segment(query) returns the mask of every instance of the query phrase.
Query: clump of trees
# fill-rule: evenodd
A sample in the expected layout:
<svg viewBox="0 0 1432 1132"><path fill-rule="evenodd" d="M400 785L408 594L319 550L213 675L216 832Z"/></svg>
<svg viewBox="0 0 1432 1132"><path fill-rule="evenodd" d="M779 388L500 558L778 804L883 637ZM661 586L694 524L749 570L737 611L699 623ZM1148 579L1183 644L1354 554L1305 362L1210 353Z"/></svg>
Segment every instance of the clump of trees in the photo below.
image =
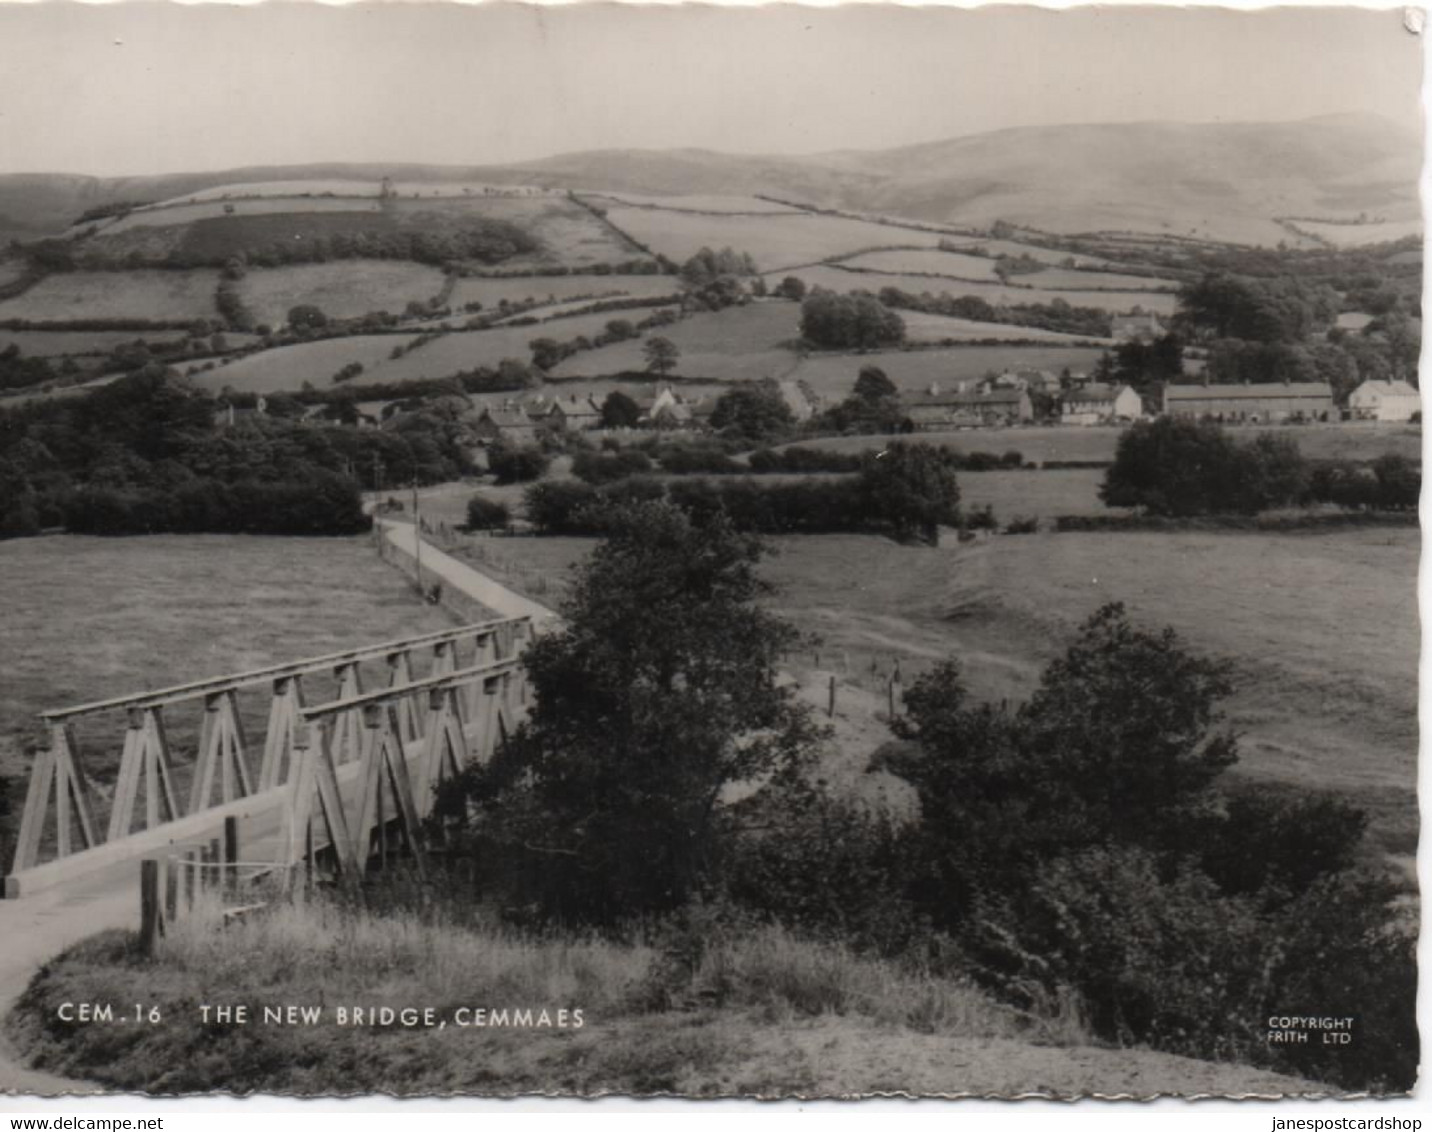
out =
<svg viewBox="0 0 1432 1132"><path fill-rule="evenodd" d="M747 302L753 294L764 294L764 285L759 276L757 267L750 255L727 247L715 252L710 247L703 247L680 268L680 276L689 289L685 305L695 309L717 310Z"/></svg>
<svg viewBox="0 0 1432 1132"><path fill-rule="evenodd" d="M490 448L488 454L488 469L494 476L497 484L501 485L538 480L547 472L551 459L540 447L533 445L513 445L498 443Z"/></svg>
<svg viewBox="0 0 1432 1132"><path fill-rule="evenodd" d="M604 483L544 481L527 490L527 515L541 531L551 534L603 534L623 506L645 500L669 500L700 522L720 513L739 530L769 533L804 533L870 531L888 533L899 539L934 541L940 525L957 526L961 521L958 486L954 473L956 458L947 450L927 446L896 444L880 452L862 456L858 475L767 484L753 477L723 475L715 480L692 476L665 482L638 475L617 476L620 465L616 456L595 457L582 463L585 468L611 469L612 478Z"/></svg>
<svg viewBox="0 0 1432 1132"><path fill-rule="evenodd" d="M900 345L905 339L905 327L902 319L872 294L865 292L841 294L822 288L814 288L802 301L801 337L814 348L867 350Z"/></svg>
<svg viewBox="0 0 1432 1132"><path fill-rule="evenodd" d="M510 514L507 505L478 493L469 499L466 510L466 525L468 530L473 531L504 529L510 524Z"/></svg>
<svg viewBox="0 0 1432 1132"><path fill-rule="evenodd" d="M701 524L667 501L618 508L609 518L607 539L580 570L564 610L565 627L532 643L523 657L535 699L529 718L486 766L473 767L451 787L438 809L467 818L465 840L485 891L512 915L534 914L547 922L606 927L678 909L716 883L732 824L721 794L729 784L793 776L808 756L813 732L808 713L775 678L781 653L797 641L796 632L757 604L768 590L755 571L764 548L719 516Z"/></svg>
<svg viewBox="0 0 1432 1132"><path fill-rule="evenodd" d="M874 366L860 367L851 395L822 413L817 426L846 434L870 434L909 431L908 417L897 388L881 368Z"/></svg>
<svg viewBox="0 0 1432 1132"><path fill-rule="evenodd" d="M794 415L774 382L768 380L736 386L722 394L715 403L710 419L711 427L724 435L754 444L770 443L789 434L795 427Z"/></svg>
<svg viewBox="0 0 1432 1132"><path fill-rule="evenodd" d="M231 530L317 533L315 513L303 504L305 485L323 502L316 514L329 513L328 530L343 534L363 525L355 476L367 487L378 487L381 476L440 483L471 470L460 422L440 409L407 414L392 429L319 428L293 420L304 411L298 396L272 395L268 413L243 416L230 428L218 401L187 379L154 363L107 385L81 395L37 401L0 412L0 532L12 537L60 526L111 533L153 530ZM252 394L226 398L232 407L253 409ZM331 403L339 419L354 406L352 396Z"/></svg>
<svg viewBox="0 0 1432 1132"><path fill-rule="evenodd" d="M1269 509L1327 503L1358 510L1404 510L1416 508L1421 486L1420 468L1394 453L1381 457L1366 468L1343 461L1314 463L1303 457L1294 439L1266 432L1247 442L1237 441L1214 423L1167 417L1136 424L1122 434L1099 497L1109 506L1142 508L1147 514L1175 517L1221 514L1254 515Z"/></svg>

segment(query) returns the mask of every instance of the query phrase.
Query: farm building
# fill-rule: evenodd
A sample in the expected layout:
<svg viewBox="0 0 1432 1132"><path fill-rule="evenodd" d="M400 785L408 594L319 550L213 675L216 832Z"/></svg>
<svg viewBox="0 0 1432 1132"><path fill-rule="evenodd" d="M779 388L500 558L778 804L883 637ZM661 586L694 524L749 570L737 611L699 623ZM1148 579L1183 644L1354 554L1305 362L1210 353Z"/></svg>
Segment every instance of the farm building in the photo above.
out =
<svg viewBox="0 0 1432 1132"><path fill-rule="evenodd" d="M1140 314L1113 315L1111 321L1112 335L1117 339L1151 341L1164 335L1164 329L1157 315L1152 313L1138 313Z"/></svg>
<svg viewBox="0 0 1432 1132"><path fill-rule="evenodd" d="M1133 420L1142 415L1142 398L1128 385L1115 386L1091 383L1079 389L1071 390L1063 395L1060 414L1061 423L1072 425L1093 425L1119 420Z"/></svg>
<svg viewBox="0 0 1432 1132"><path fill-rule="evenodd" d="M1331 387L1323 382L1246 384L1171 384L1164 387L1163 410L1168 415L1225 421L1269 422L1293 419L1326 420L1335 411Z"/></svg>
<svg viewBox="0 0 1432 1132"><path fill-rule="evenodd" d="M983 392L941 392L933 385L928 391L905 399L905 410L915 430L928 431L964 425L1007 424L1030 420L1033 416L1029 394L1024 389L1000 389Z"/></svg>
<svg viewBox="0 0 1432 1132"><path fill-rule="evenodd" d="M499 441L513 445L527 445L535 443L537 436L537 425L528 414L518 410L483 408L472 430L482 440L490 443Z"/></svg>
<svg viewBox="0 0 1432 1132"><path fill-rule="evenodd" d="M567 399L557 398L543 416L543 421L550 428L560 431L581 431L598 428L602 422L601 410L588 399L571 393Z"/></svg>
<svg viewBox="0 0 1432 1132"><path fill-rule="evenodd" d="M1360 419L1395 422L1405 422L1421 410L1419 391L1404 381L1381 381L1369 380L1362 384L1349 395L1348 406L1355 418Z"/></svg>

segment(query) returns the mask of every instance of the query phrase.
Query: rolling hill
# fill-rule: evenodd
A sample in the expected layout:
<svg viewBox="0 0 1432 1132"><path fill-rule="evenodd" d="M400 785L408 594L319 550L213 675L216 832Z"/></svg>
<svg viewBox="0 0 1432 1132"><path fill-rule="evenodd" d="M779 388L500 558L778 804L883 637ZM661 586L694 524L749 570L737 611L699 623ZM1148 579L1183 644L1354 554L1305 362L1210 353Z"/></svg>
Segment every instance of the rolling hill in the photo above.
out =
<svg viewBox="0 0 1432 1132"><path fill-rule="evenodd" d="M567 154L519 165L465 167L363 164L249 168L219 172L116 179L36 174L0 177L0 235L30 237L62 229L84 209L107 201L167 199L221 185L281 180L354 179L523 184L669 195L766 194L818 205L936 222L984 226L996 219L1057 231L1126 230L1265 244L1289 237L1279 218L1332 221L1347 227L1361 216L1405 223L1417 220L1421 139L1384 118L1350 113L1286 123L1127 123L1016 128L887 150L841 152L795 157L738 155L702 150L606 150Z"/></svg>

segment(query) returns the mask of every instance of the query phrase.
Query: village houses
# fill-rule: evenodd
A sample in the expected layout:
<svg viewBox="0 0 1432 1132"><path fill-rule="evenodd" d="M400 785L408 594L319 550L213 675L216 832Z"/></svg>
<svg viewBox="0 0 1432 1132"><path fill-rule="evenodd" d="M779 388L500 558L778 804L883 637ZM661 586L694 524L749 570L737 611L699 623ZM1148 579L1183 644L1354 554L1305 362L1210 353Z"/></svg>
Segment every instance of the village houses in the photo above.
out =
<svg viewBox="0 0 1432 1132"><path fill-rule="evenodd" d="M1402 422L1411 421L1413 414L1421 412L1420 392L1405 381L1383 381L1369 380L1362 384L1349 395L1348 407L1354 419L1390 422Z"/></svg>

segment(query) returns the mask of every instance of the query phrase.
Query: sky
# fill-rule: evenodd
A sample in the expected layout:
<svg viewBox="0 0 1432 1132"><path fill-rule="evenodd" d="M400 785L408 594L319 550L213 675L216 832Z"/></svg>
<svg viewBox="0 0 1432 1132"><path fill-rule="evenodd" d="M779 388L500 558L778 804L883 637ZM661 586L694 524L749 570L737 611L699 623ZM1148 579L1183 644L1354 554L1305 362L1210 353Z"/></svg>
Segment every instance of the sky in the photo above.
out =
<svg viewBox="0 0 1432 1132"><path fill-rule="evenodd" d="M1421 41L1403 29L1401 12L1309 7L1243 12L1209 8L953 9L870 6L729 8L701 7L459 5L403 2L341 6L294 3L251 5L0 3L0 172L70 172L112 176L326 161L405 161L441 164L495 164L589 149L697 147L747 153L791 154L895 146L1015 126L1117 121L1279 121L1343 112L1379 113L1420 132Z"/></svg>

